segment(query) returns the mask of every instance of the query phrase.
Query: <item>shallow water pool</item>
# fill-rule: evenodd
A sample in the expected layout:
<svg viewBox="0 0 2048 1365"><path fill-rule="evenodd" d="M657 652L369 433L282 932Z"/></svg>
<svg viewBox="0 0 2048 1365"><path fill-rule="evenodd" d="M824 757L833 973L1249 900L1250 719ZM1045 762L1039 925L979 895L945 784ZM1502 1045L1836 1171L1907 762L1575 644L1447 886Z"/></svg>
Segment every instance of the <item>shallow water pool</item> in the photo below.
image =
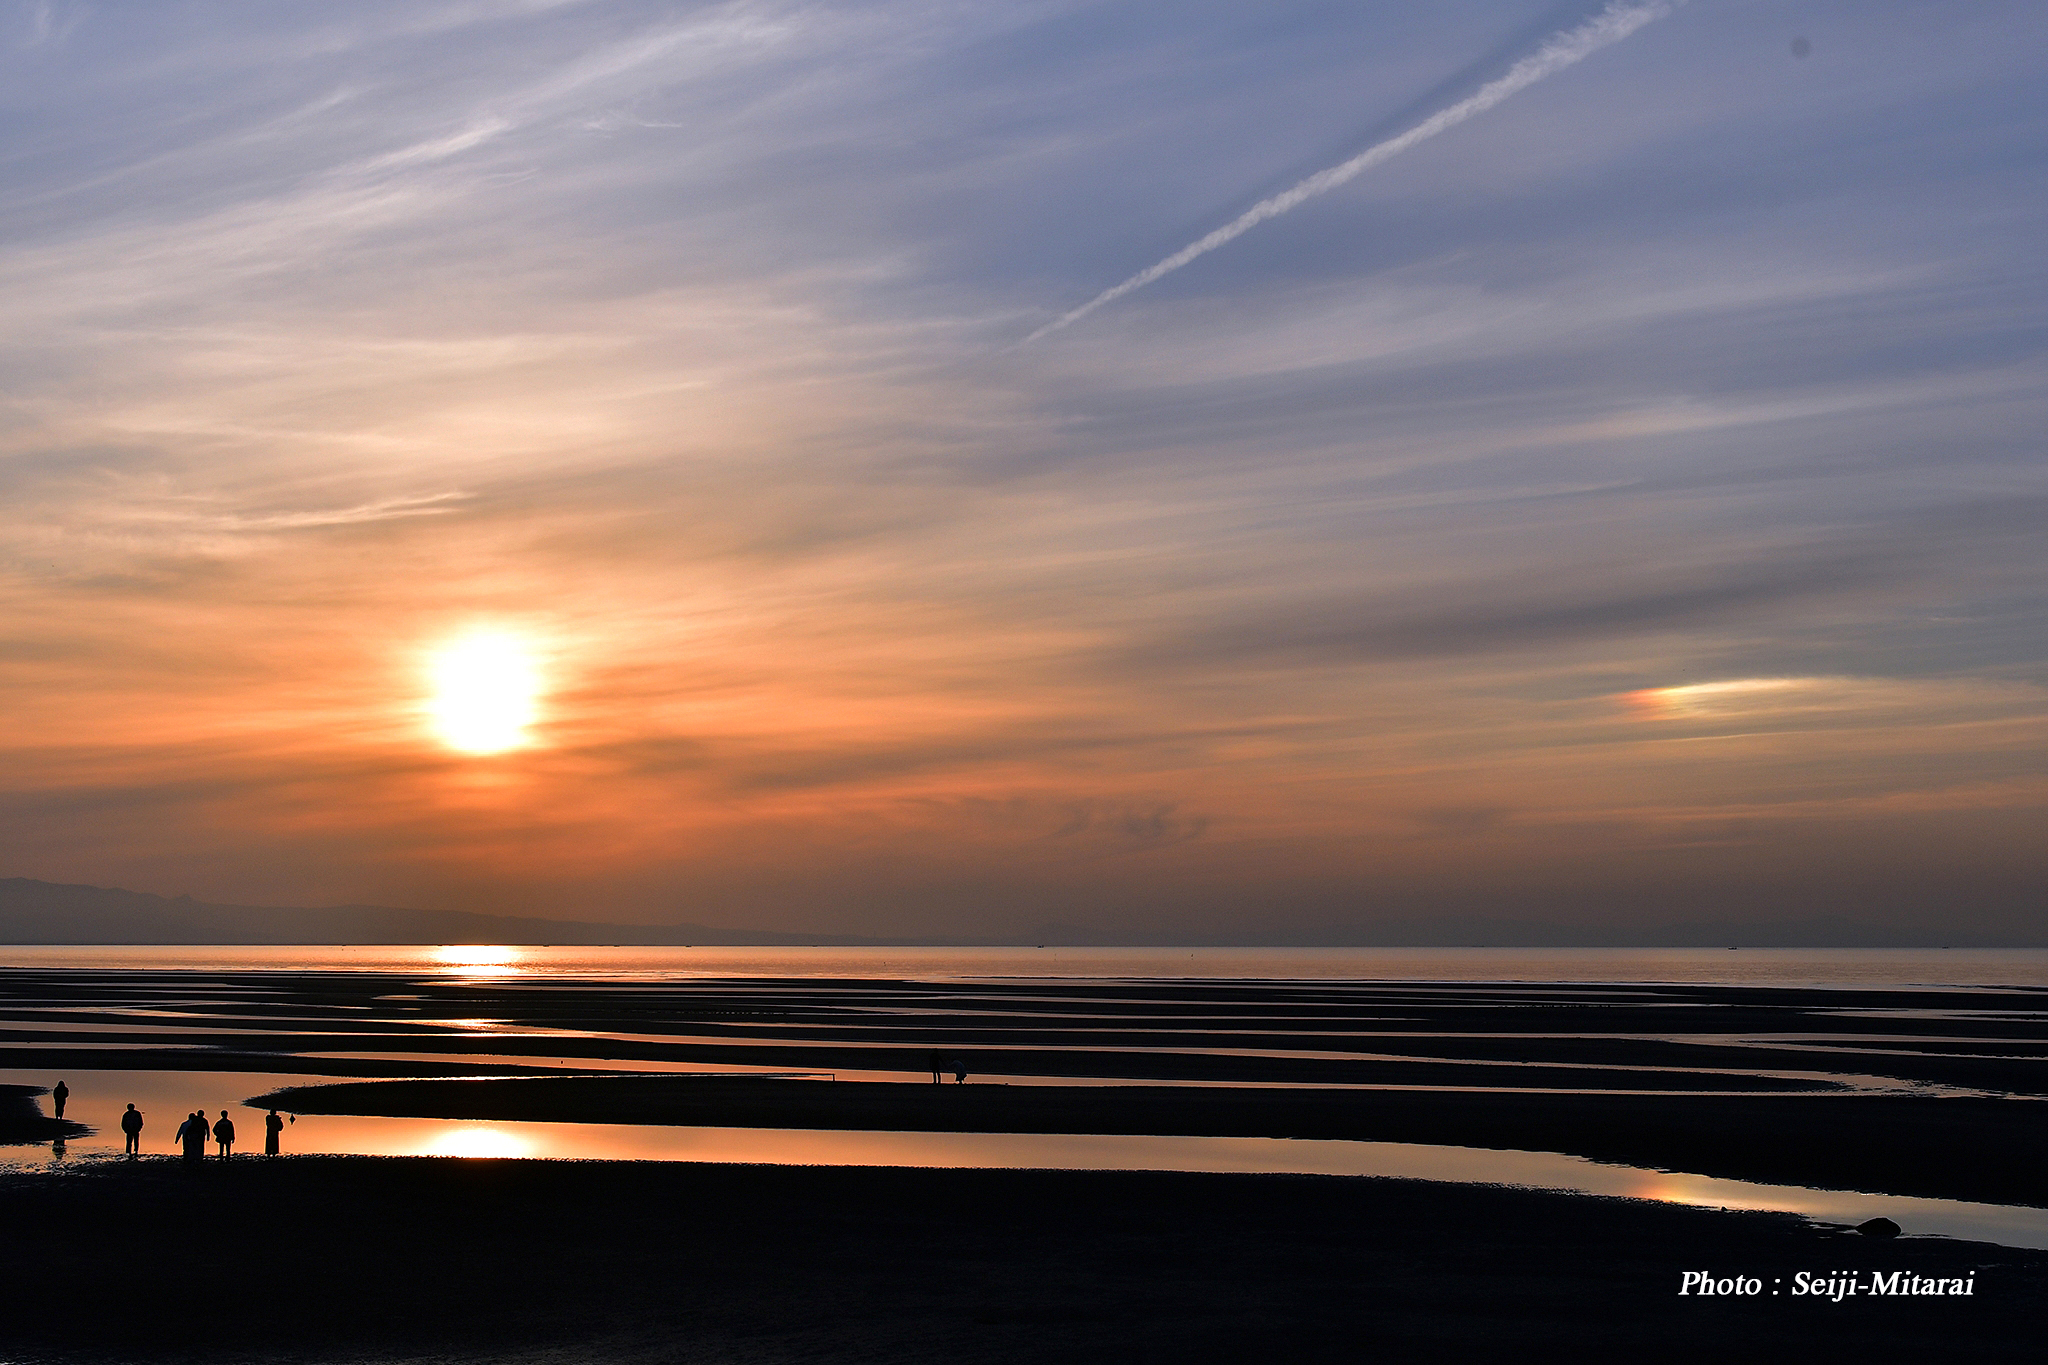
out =
<svg viewBox="0 0 2048 1365"><path fill-rule="evenodd" d="M441 1156L477 1159L542 1158L947 1168L1011 1168L1320 1174L1502 1184L1734 1209L1790 1212L1828 1223L1854 1224L1881 1215L1898 1223L1908 1235L1933 1235L2048 1250L2048 1209L1782 1186L1601 1163L1565 1154L1365 1141L1176 1136L883 1132L484 1121L309 1115L288 1124L282 1137L284 1153ZM236 1072L123 1072L74 1073L67 1115L97 1131L65 1143L0 1149L0 1162L17 1168L121 1158L120 1114L130 1101L145 1113L144 1155L171 1156L177 1125L194 1108L230 1113L238 1128L237 1160L262 1160L263 1115L242 1100L308 1077ZM0 1070L0 1083L45 1085L51 1077Z"/></svg>

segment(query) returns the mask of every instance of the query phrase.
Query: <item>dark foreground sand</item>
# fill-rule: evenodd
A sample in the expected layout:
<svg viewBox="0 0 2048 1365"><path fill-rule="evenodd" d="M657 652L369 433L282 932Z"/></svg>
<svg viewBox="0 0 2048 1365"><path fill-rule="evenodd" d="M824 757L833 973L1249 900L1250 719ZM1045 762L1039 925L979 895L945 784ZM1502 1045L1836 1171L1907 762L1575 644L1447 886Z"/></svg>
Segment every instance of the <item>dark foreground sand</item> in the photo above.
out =
<svg viewBox="0 0 2048 1365"><path fill-rule="evenodd" d="M92 1162L63 1174L0 1174L0 1286L4 1361L131 1361L856 1362L1346 1362L1436 1360L1961 1360L2036 1359L2048 1302L2048 1255L1913 1237L1887 1242L1814 1228L1791 1218L1493 1188L1331 1177L798 1168L333 1157L240 1158L191 1169L170 1158ZM1767 1292L1798 1273L1872 1268L1977 1278L1972 1298L1827 1301ZM1760 1276L1767 1294L1747 1299L1678 1298L1681 1273L1692 1268Z"/></svg>

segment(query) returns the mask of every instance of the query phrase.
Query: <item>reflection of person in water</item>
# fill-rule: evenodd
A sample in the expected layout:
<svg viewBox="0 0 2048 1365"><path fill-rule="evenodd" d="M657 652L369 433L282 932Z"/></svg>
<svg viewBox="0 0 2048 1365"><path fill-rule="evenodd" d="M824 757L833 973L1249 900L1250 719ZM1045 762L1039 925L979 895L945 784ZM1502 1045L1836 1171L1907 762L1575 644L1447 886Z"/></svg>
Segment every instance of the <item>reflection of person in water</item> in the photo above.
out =
<svg viewBox="0 0 2048 1365"><path fill-rule="evenodd" d="M265 1144L265 1154L272 1156L278 1155L280 1151L280 1135L285 1123L274 1108L268 1114L265 1120L266 1135Z"/></svg>
<svg viewBox="0 0 2048 1365"><path fill-rule="evenodd" d="M119 1122L125 1137L125 1153L132 1158L139 1153L139 1137L143 1127L143 1116L131 1102Z"/></svg>
<svg viewBox="0 0 2048 1365"><path fill-rule="evenodd" d="M60 1079L52 1091L55 1117L60 1118L64 1117L65 1109L70 1091L65 1082Z"/></svg>
<svg viewBox="0 0 2048 1365"><path fill-rule="evenodd" d="M223 1110L218 1122L213 1125L212 1132L218 1146L218 1156L224 1159L230 1157L235 1135L234 1126L228 1116L227 1111Z"/></svg>

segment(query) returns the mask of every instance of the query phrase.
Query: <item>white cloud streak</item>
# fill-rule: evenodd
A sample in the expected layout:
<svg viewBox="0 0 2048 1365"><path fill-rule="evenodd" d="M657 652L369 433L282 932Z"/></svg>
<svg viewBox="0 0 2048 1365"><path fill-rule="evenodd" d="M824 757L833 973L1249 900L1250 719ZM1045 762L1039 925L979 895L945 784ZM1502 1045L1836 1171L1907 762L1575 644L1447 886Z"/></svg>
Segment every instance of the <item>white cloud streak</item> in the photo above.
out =
<svg viewBox="0 0 2048 1365"><path fill-rule="evenodd" d="M1552 35L1536 52L1514 64L1506 74L1405 132L1377 144L1342 163L1313 174L1282 193L1262 201L1232 221L1040 328L1025 339L1026 345L1063 328L1232 241L1252 229L1346 183L1366 171L1499 104L1524 89L1625 38L1678 7L1684 0L1652 0L1651 4L1616 1L1582 26Z"/></svg>

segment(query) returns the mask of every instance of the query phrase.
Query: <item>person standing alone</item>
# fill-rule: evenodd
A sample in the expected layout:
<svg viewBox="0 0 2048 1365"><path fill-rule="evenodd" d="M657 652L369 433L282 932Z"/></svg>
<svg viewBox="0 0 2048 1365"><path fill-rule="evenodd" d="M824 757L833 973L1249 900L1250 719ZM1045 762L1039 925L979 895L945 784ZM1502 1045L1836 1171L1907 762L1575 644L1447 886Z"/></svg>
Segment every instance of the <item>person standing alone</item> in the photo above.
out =
<svg viewBox="0 0 2048 1365"><path fill-rule="evenodd" d="M60 1079L52 1091L52 1096L54 1107L54 1117L59 1118L64 1117L65 1109L70 1091L65 1082Z"/></svg>
<svg viewBox="0 0 2048 1365"><path fill-rule="evenodd" d="M278 1155L280 1150L280 1135L285 1123L274 1108L268 1114L265 1120L266 1135L265 1144L265 1154L269 1156Z"/></svg>
<svg viewBox="0 0 2048 1365"><path fill-rule="evenodd" d="M125 1154L132 1158L139 1154L139 1139L143 1126L143 1116L131 1102L119 1122L125 1137Z"/></svg>

